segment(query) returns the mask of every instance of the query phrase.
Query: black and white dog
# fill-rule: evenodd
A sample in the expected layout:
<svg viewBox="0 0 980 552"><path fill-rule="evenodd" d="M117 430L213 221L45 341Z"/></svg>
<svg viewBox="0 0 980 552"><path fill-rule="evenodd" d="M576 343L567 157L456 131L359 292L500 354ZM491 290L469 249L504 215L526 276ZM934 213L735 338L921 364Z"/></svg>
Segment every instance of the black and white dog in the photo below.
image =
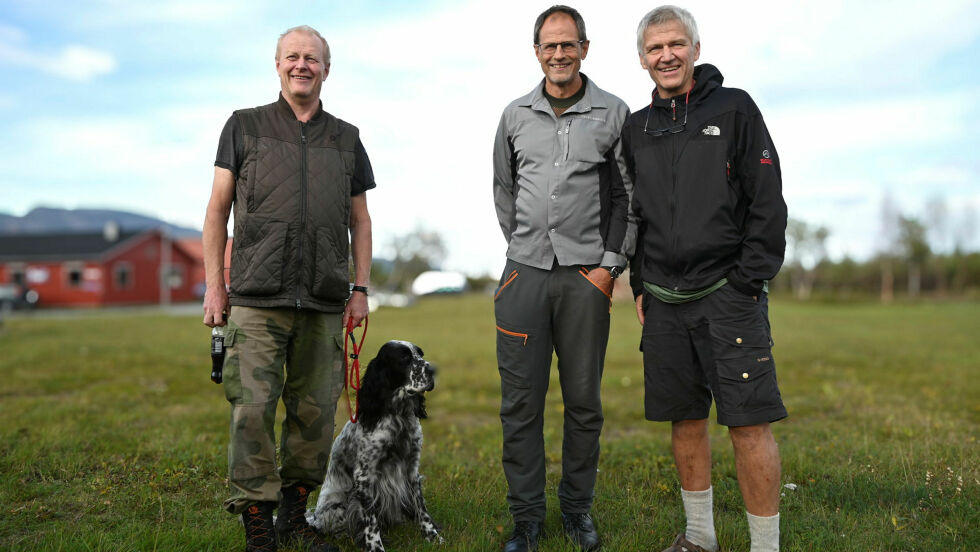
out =
<svg viewBox="0 0 980 552"><path fill-rule="evenodd" d="M414 344L403 341L388 341L369 364L358 392L357 423L347 423L333 444L327 475L314 510L307 512L308 523L321 532L350 534L362 550L384 552L381 533L384 528L406 521L417 522L424 537L431 542L444 542L437 526L427 511L421 488L422 479L418 470L423 437L419 420L426 417L424 392L434 389L434 369L423 357L423 351Z"/></svg>

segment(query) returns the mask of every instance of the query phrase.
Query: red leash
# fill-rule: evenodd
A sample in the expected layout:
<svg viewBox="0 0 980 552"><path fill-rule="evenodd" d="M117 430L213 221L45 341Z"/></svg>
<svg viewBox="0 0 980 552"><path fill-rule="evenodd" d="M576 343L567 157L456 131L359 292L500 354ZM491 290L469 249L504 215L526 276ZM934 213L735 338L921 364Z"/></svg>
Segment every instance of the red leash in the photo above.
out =
<svg viewBox="0 0 980 552"><path fill-rule="evenodd" d="M348 338L354 353L348 353L348 343L348 339L344 340L344 364L345 368L344 387L344 394L346 398L349 416L352 423L357 423L357 393L360 389L360 367L359 356L362 349L366 335L368 323L368 317L364 317L364 328L361 337L360 346L356 341L354 334L354 329L353 318L349 319L346 331L346 337ZM355 391L354 405L353 408L348 387ZM348 365L348 359L353 360Z"/></svg>

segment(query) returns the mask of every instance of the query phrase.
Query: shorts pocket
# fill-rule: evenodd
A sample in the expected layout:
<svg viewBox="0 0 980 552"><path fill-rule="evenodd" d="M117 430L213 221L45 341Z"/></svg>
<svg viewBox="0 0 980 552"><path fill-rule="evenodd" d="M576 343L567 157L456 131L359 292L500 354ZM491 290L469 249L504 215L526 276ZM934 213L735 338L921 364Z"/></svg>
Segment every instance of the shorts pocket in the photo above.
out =
<svg viewBox="0 0 980 552"><path fill-rule="evenodd" d="M775 367L771 351L771 340L764 328L748 328L722 325L713 323L708 327L713 341L712 345L717 375L717 400L720 408L730 412L748 413L769 408L781 404L776 378Z"/></svg>
<svg viewBox="0 0 980 552"><path fill-rule="evenodd" d="M708 326L713 342L713 349L716 359L729 358L744 356L745 351L761 348L770 349L773 345L771 338L764 327L749 327L729 325L713 322Z"/></svg>

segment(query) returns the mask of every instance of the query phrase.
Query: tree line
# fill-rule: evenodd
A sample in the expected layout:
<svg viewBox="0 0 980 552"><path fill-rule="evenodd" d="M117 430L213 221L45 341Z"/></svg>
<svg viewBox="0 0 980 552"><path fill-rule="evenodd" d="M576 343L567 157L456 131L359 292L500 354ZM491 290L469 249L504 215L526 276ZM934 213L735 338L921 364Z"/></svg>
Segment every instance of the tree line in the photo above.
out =
<svg viewBox="0 0 980 552"><path fill-rule="evenodd" d="M901 212L887 194L882 202L877 251L870 259L859 261L846 256L839 261L829 260L826 243L831 232L825 227L790 218L786 232L787 244L786 261L781 272L769 285L773 292L791 293L796 299L805 300L812 298L845 299L863 296L878 297L883 303L899 299L976 297L980 288L980 253L970 250L976 231L976 212L972 205L963 206L958 217L953 217L943 198L936 198L925 204L923 216L913 216Z"/></svg>

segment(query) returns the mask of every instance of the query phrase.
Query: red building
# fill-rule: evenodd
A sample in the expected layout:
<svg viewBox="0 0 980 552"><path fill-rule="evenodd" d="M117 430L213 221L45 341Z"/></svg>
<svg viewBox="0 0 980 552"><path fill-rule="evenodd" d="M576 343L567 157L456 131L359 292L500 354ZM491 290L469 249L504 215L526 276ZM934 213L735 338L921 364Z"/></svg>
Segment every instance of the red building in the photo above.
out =
<svg viewBox="0 0 980 552"><path fill-rule="evenodd" d="M38 306L101 306L180 302L198 300L203 292L202 283L196 280L203 272L201 255L185 247L154 229L135 232L124 232L110 224L103 233L69 234L0 235L0 283L12 283L38 293Z"/></svg>

